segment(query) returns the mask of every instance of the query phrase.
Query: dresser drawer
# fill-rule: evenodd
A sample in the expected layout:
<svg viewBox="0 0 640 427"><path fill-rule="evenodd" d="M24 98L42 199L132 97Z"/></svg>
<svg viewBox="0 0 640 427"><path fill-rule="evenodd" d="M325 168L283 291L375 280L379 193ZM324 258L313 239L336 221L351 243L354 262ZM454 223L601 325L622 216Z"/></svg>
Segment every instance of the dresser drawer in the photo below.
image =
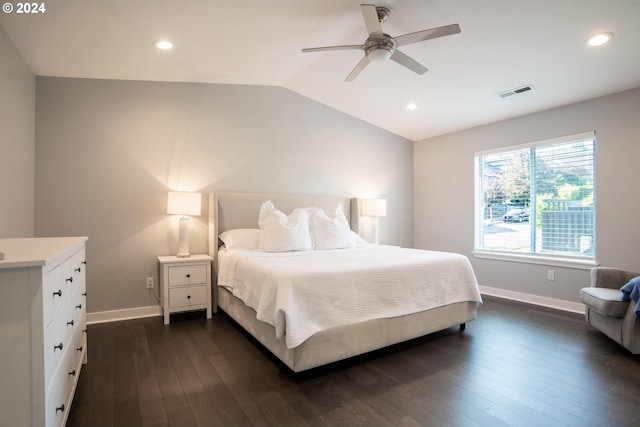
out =
<svg viewBox="0 0 640 427"><path fill-rule="evenodd" d="M73 345L72 349L74 354L74 360L73 365L75 368L79 367L81 363L85 363L85 359L84 357L86 353L86 333L79 329L75 335L74 333L73 340Z"/></svg>
<svg viewBox="0 0 640 427"><path fill-rule="evenodd" d="M64 351L59 367L51 384L47 391L46 406L46 423L47 427L53 426L56 427L62 426L70 409L70 397L76 377L80 373L75 371L73 364L74 360L74 351L70 348Z"/></svg>
<svg viewBox="0 0 640 427"><path fill-rule="evenodd" d="M182 308L187 309L196 306L206 305L207 301L207 286L192 286L190 287L185 287L169 289L169 298L170 302L169 307L170 310Z"/></svg>
<svg viewBox="0 0 640 427"><path fill-rule="evenodd" d="M54 373L69 345L74 330L75 324L72 308L72 299L68 298L65 304L51 323L46 329L44 340L45 344L44 349L45 385L48 386Z"/></svg>
<svg viewBox="0 0 640 427"><path fill-rule="evenodd" d="M84 292L80 292L80 290L76 290L76 291L72 296L72 306L73 316L77 324L82 315L86 315L86 297Z"/></svg>
<svg viewBox="0 0 640 427"><path fill-rule="evenodd" d="M70 260L66 260L47 273L44 278L43 289L43 308L44 324L45 328L51 322L65 302L70 296L72 292L72 282L71 265Z"/></svg>
<svg viewBox="0 0 640 427"><path fill-rule="evenodd" d="M207 265L199 264L195 265L172 266L168 268L168 278L169 280L168 287L191 285L196 284L207 284Z"/></svg>

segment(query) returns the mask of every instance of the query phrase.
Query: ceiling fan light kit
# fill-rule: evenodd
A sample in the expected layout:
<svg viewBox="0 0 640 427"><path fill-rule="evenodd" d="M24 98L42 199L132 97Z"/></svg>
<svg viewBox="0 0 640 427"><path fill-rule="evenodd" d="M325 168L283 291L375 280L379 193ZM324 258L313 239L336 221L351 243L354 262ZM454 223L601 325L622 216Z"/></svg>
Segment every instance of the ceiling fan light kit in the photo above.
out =
<svg viewBox="0 0 640 427"><path fill-rule="evenodd" d="M370 62L383 62L390 59L420 75L424 74L428 69L413 59L398 50L398 47L427 40L460 33L460 26L456 24L405 34L394 38L383 32L381 24L389 18L391 12L388 8L369 4L361 4L361 10L369 36L362 45L350 45L319 47L302 49L303 53L322 51L343 50L364 50L364 56L347 77L344 82L352 82Z"/></svg>

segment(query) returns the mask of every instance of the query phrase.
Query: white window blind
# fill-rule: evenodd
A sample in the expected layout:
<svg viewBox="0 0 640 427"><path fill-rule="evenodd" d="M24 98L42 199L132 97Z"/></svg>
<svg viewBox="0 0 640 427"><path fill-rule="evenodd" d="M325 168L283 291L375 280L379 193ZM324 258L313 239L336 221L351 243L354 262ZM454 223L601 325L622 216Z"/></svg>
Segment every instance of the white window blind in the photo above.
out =
<svg viewBox="0 0 640 427"><path fill-rule="evenodd" d="M595 259L595 141L595 131L580 134L476 153L475 198L475 250L522 254L538 254L546 256L588 259Z"/></svg>

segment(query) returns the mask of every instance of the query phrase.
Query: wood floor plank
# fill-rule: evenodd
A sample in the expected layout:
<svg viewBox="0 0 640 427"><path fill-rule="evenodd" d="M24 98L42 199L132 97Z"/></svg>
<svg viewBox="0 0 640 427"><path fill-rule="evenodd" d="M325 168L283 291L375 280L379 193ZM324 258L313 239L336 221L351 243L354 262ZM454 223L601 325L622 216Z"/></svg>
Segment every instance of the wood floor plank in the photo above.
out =
<svg viewBox="0 0 640 427"><path fill-rule="evenodd" d="M133 348L130 328L117 328L114 337L116 351L114 359L114 426L123 426L138 427L142 425L137 384L135 373L135 361L133 355Z"/></svg>
<svg viewBox="0 0 640 427"><path fill-rule="evenodd" d="M154 334L151 325L146 325L145 330L157 380L164 405L168 423L173 426L178 425L186 427L195 427L197 424L183 390L177 374L175 370L168 349L173 345L172 341L166 339L165 335Z"/></svg>
<svg viewBox="0 0 640 427"><path fill-rule="evenodd" d="M169 426L169 424L156 374L153 365L153 360L148 345L143 324L132 326L132 348L134 360L136 380L138 384L138 396L142 426L156 427L159 426Z"/></svg>
<svg viewBox="0 0 640 427"><path fill-rule="evenodd" d="M207 355L216 346L207 339L202 329L193 329L189 331L189 336L185 335L181 341L182 347L188 356L210 399L213 403L222 421L222 424L226 426L244 426L250 424L248 419L224 382L218 373L215 366L211 363Z"/></svg>
<svg viewBox="0 0 640 427"><path fill-rule="evenodd" d="M390 426L416 427L427 426L581 426L593 427L636 426L640 395L640 359L588 326L581 317L574 314L486 297L476 321L468 323L464 333L452 328L404 344L298 375L294 375L247 336L226 315L217 315L207 321L202 312L172 316L172 325L164 326L160 317L91 325L88 329L88 363L82 369L67 426L178 426Z"/></svg>

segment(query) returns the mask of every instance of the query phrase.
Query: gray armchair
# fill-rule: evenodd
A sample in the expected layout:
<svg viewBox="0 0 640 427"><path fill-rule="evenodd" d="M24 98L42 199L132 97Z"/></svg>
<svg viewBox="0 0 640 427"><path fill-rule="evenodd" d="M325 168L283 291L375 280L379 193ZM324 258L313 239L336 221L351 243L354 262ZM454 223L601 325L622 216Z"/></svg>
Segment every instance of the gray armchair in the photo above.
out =
<svg viewBox="0 0 640 427"><path fill-rule="evenodd" d="M594 267L591 271L591 286L580 290L581 301L585 304L585 317L588 324L594 327L635 354L640 354L640 319L635 313L635 302L622 301L620 288L632 278L640 275L640 273L606 267Z"/></svg>

